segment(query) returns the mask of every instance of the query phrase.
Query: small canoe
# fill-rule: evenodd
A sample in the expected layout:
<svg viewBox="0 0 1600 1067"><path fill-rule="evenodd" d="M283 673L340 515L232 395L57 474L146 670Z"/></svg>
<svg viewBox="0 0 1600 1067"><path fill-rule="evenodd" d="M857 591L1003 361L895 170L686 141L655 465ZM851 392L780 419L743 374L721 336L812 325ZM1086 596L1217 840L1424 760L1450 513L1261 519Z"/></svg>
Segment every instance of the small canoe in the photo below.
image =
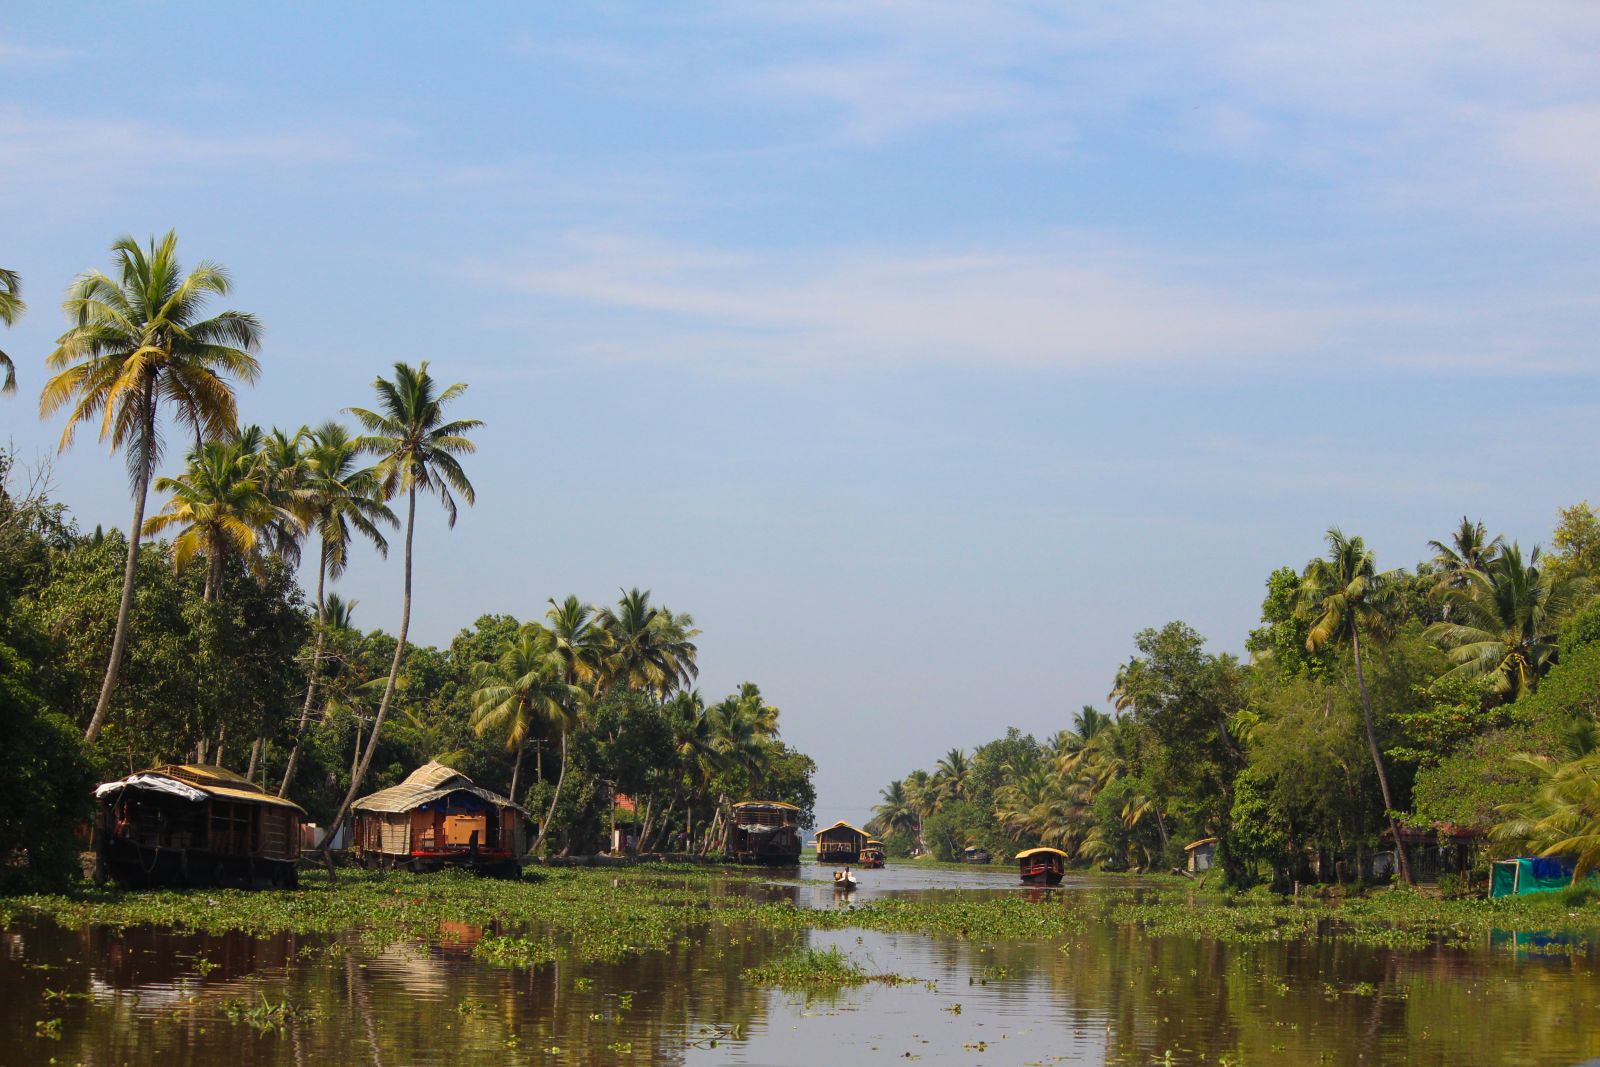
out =
<svg viewBox="0 0 1600 1067"><path fill-rule="evenodd" d="M857 888L858 883L854 876L846 872L834 872L834 890L841 892L849 892L853 891Z"/></svg>

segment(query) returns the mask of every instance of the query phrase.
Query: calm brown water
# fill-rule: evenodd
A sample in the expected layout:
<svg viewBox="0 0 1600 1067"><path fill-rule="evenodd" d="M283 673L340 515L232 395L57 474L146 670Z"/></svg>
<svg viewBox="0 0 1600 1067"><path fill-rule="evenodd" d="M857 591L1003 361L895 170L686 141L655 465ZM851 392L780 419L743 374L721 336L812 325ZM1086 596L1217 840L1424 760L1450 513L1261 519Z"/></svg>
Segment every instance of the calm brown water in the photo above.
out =
<svg viewBox="0 0 1600 1067"><path fill-rule="evenodd" d="M31 921L7 928L0 943L0 1064L157 1065L161 1067L276 1065L673 1064L959 1063L964 1064L1570 1064L1600 1056L1600 984L1592 957L1529 953L1504 936L1470 950L1393 951L1324 939L1237 947L1193 938L1147 938L1125 928L1097 925L1064 941L975 943L955 939L852 931L777 932L732 926L700 929L671 948L614 964L553 964L529 971L491 967L472 956L475 927L444 928L433 941L368 952L356 938L206 936L151 929L70 931ZM873 971L914 975L922 984L866 987L818 998L750 988L739 976L746 968L801 944L837 946ZM884 893L1019 892L1004 874L891 869L863 874L863 897ZM799 885L767 889L815 906L835 906L828 886ZM297 1009L289 1018L263 1018L260 1006L288 1002ZM1064 888L1064 894L1105 891L1089 882Z"/></svg>

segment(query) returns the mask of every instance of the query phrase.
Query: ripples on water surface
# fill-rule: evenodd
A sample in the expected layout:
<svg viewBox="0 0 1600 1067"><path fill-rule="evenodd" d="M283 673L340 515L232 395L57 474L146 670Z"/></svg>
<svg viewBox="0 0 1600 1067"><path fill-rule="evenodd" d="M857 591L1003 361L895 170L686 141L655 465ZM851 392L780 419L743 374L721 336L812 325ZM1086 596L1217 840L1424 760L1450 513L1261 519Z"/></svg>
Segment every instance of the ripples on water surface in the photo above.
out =
<svg viewBox="0 0 1600 1067"><path fill-rule="evenodd" d="M1190 937L1152 938L1098 921L1061 941L979 941L850 930L788 931L719 924L695 930L671 948L612 963L552 963L529 971L491 967L472 954L483 927L446 924L433 942L369 950L354 936L201 936L147 928L68 931L39 920L8 927L0 944L0 1065L68 1064L197 1067L256 1065L685 1064L1150 1064L1567 1064L1600 1055L1600 988L1590 950L1549 955L1536 936L1507 931L1472 949L1385 950L1324 938L1236 946ZM839 948L872 972L913 976L915 984L872 985L816 997L750 987L743 970L803 945ZM890 868L860 872L859 901L902 894L1036 893L1042 906L1070 907L1108 884L1085 878L1047 893L1016 888L1008 871ZM750 891L815 907L841 907L829 885L800 883L752 887Z"/></svg>

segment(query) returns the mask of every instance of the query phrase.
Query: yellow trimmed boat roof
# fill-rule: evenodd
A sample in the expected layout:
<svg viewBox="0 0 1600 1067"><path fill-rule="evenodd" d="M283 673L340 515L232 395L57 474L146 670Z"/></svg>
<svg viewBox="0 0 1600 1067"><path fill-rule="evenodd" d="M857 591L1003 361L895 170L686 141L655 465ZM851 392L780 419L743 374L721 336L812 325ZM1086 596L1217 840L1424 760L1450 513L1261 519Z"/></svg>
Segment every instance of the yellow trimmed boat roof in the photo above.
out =
<svg viewBox="0 0 1600 1067"><path fill-rule="evenodd" d="M1052 855L1066 858L1066 853L1058 849L1050 847L1037 847L1022 851L1016 854L1015 859L1021 859L1028 858L1037 855Z"/></svg>
<svg viewBox="0 0 1600 1067"><path fill-rule="evenodd" d="M840 820L830 826L824 828L814 833L813 837L819 837L823 834L842 829L851 831L866 838L866 832L842 820Z"/></svg>
<svg viewBox="0 0 1600 1067"><path fill-rule="evenodd" d="M796 811L800 810L796 805L780 801L758 800L744 800L732 804L733 809L748 806L758 806L779 808Z"/></svg>
<svg viewBox="0 0 1600 1067"><path fill-rule="evenodd" d="M1192 842L1184 846L1184 850L1187 852L1206 845L1212 845L1218 843L1218 837L1207 837Z"/></svg>
<svg viewBox="0 0 1600 1067"><path fill-rule="evenodd" d="M301 806L289 800L275 796L244 777L220 766L199 764L165 764L120 780L128 785L137 785L136 779L152 776L173 780L213 797L291 809L306 814ZM120 783L107 783L101 790L109 790Z"/></svg>

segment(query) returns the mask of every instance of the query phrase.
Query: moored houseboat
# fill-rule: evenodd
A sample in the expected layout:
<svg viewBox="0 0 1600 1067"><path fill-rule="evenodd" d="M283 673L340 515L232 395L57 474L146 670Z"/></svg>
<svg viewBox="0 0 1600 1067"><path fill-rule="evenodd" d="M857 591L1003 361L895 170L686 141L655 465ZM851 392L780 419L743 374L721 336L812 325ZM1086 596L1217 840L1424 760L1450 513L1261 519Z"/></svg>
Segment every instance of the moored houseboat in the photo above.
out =
<svg viewBox="0 0 1600 1067"><path fill-rule="evenodd" d="M293 802L272 795L241 776L218 766L198 764L167 764L97 786L96 831L99 872L127 886L191 886L294 887L297 883L296 865L300 852L300 824L306 812Z"/></svg>
<svg viewBox="0 0 1600 1067"><path fill-rule="evenodd" d="M886 860L886 853L882 842L876 839L869 838L865 843L861 851L859 863L863 868L876 869L884 867Z"/></svg>
<svg viewBox="0 0 1600 1067"><path fill-rule="evenodd" d="M817 863L858 863L869 834L841 820L814 834Z"/></svg>
<svg viewBox="0 0 1600 1067"><path fill-rule="evenodd" d="M403 866L415 871L436 870L444 866L465 866L489 873L517 874L524 847L527 812L508 798L481 787L456 769L431 761L411 773L402 783L358 799L353 806L354 822L351 847L362 866Z"/></svg>
<svg viewBox="0 0 1600 1067"><path fill-rule="evenodd" d="M800 809L794 805L777 801L748 800L731 805L731 831L727 837L726 856L735 862L771 866L798 866L801 848L799 829Z"/></svg>
<svg viewBox="0 0 1600 1067"><path fill-rule="evenodd" d="M971 846L964 850L962 856L963 862L976 865L986 865L991 863L992 857L990 851L978 846Z"/></svg>
<svg viewBox="0 0 1600 1067"><path fill-rule="evenodd" d="M1038 847L1019 852L1015 857L1019 863L1019 873L1023 883L1033 885L1057 885L1061 882L1065 869L1066 854L1060 850L1048 847Z"/></svg>

